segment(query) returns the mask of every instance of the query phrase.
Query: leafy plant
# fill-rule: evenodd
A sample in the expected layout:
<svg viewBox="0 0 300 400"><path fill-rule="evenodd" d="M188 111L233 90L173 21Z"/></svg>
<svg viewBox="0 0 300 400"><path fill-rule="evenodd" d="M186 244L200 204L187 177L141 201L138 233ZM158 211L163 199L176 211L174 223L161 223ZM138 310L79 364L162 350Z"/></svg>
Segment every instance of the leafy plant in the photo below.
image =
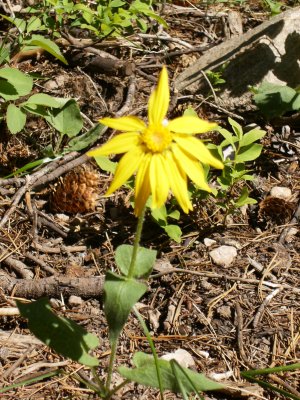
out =
<svg viewBox="0 0 300 400"><path fill-rule="evenodd" d="M170 224L168 223L168 219L170 218L174 220L179 220L180 216L180 212L178 210L168 211L165 205L164 205L160 208L151 210L151 214L153 218L157 223L167 234L170 238L179 243L180 243L182 234L182 232L179 226L175 224Z"/></svg>
<svg viewBox="0 0 300 400"><path fill-rule="evenodd" d="M109 327L109 335L112 351L116 352L116 342L133 306L147 290L147 286L138 280L140 277L146 278L152 270L156 257L156 251L128 245L121 245L117 249L115 257L117 265L122 274L118 275L111 272L107 272L104 288L105 294L104 309ZM22 316L27 319L30 330L43 342L58 353L91 368L95 372L95 367L99 365L99 360L94 356L90 355L90 351L94 349L100 344L97 337L87 332L74 322L66 318L55 315L46 299L42 299L29 303L16 302ZM174 366L174 361L156 360L147 354L137 352L133 359L136 368L132 369L124 366L119 367L118 371L125 379L119 388L129 380L149 386L160 387L160 380L161 379L162 390L172 390L179 393L190 393L211 390L219 390L224 386L207 378L203 375L179 366ZM106 384L98 378L96 382L82 382L97 393L101 398L109 399L118 388L110 388L111 368L111 364ZM9 388L3 388L0 392L5 392ZM157 373L157 366L159 370L159 380ZM134 268L132 268L134 256Z"/></svg>
<svg viewBox="0 0 300 400"><path fill-rule="evenodd" d="M294 89L288 86L275 84L267 82L263 82L258 88L250 88L255 93L253 97L254 101L257 106L266 117L270 118L279 117L287 112L298 111L300 108L300 92L299 88Z"/></svg>
<svg viewBox="0 0 300 400"><path fill-rule="evenodd" d="M40 14L39 25L36 21L36 26L39 30L44 29L56 36L60 36L60 30L65 26L78 28L86 30L92 35L101 38L109 36L122 36L132 33L133 25L142 31L146 31L151 19L156 21L166 27L168 26L165 21L153 11L153 0L134 0L130 2L121 0L98 0L92 3L80 3L70 0L46 0L42 3L38 3L27 9L31 13Z"/></svg>
<svg viewBox="0 0 300 400"><path fill-rule="evenodd" d="M67 61L53 39L61 37L61 31L65 26L79 28L88 31L91 35L99 38L103 38L109 36L122 36L132 33L135 26L138 30L145 32L153 19L166 28L167 25L163 18L156 14L153 9L153 0L134 0L130 2L121 0L97 0L96 2L87 4L69 0L46 0L43 2L38 2L25 10L31 16L27 19L23 17L13 17L0 14L0 16L8 21L15 26L19 33L16 37L17 46L19 51L25 51L36 50L41 48L52 55L63 63L67 65ZM0 55L0 61L6 59L8 55L4 49ZM40 35L42 31L45 35ZM50 35L51 39L46 37Z"/></svg>
<svg viewBox="0 0 300 400"><path fill-rule="evenodd" d="M26 100L16 105L12 101L19 100L22 97L27 95L31 92L33 85L33 78L25 74L14 68L8 67L0 69L0 96L7 102L11 101L7 106L6 115L6 120L8 128L12 134L16 134L22 130L26 123L27 113L38 115L43 117L57 130L63 135L67 135L68 137L72 137L78 134L82 128L83 123L78 105L74 99L55 98L46 94L41 93L32 95Z"/></svg>
<svg viewBox="0 0 300 400"><path fill-rule="evenodd" d="M217 128L219 132L224 138L220 145L208 144L208 147L223 160L225 166L220 177L217 180L220 186L220 190L215 189L215 197L219 200L217 204L226 210L224 221L225 222L227 215L234 212L236 209L248 204L255 204L256 200L250 197L248 189L245 182L254 180L251 170L246 169L246 163L257 159L261 153L263 145L255 143L264 136L266 132L256 127L245 134L240 124L230 118L228 120L233 130L233 133L221 127ZM239 195L234 194L237 187Z"/></svg>
<svg viewBox="0 0 300 400"><path fill-rule="evenodd" d="M42 49L52 55L66 65L68 65L67 61L61 52L57 44L52 40L47 38L42 35L38 34L34 34L34 32L47 30L46 26L42 24L41 18L34 16L30 17L28 21L23 18L14 18L1 14L0 16L8 21L16 27L19 33L16 37L18 50L24 52L34 50Z"/></svg>
<svg viewBox="0 0 300 400"><path fill-rule="evenodd" d="M45 119L60 135L55 147L50 146L44 149L45 158L31 162L13 173L16 174L23 173L43 163L51 161L51 158L73 151L78 151L86 148L94 143L104 133L106 129L103 125L99 123L83 134L79 135L83 127L83 122L78 104L74 99L68 98L58 98L42 93L34 94L30 96L24 101L20 101L24 96L28 96L31 92L33 87L33 78L29 75L23 73L16 68L7 67L0 69L0 96L4 101L1 105L1 119L5 119L9 130L12 134L16 134L23 130L26 125L28 114L36 115ZM66 144L61 148L62 139L67 137Z"/></svg>
<svg viewBox="0 0 300 400"><path fill-rule="evenodd" d="M221 90L217 87L217 86L221 85L227 82L225 80L222 76L223 70L219 71L215 71L207 70L205 73L215 91Z"/></svg>
<svg viewBox="0 0 300 400"><path fill-rule="evenodd" d="M186 178L172 159L167 160L169 164L163 166L165 174L162 180L164 188L160 180L161 176L160 164L152 166L147 163L146 158L153 157L153 163L162 159L162 155L173 133L163 123L169 102L168 71L163 67L157 88L149 101L149 115L155 122L155 130L151 124L147 129L144 122L133 116L127 116L114 119L108 118L99 120L106 125L116 124L124 130L124 126L134 129L133 133L129 132L118 135L98 149L89 151L87 155L94 156L97 161L105 164L105 160L98 158L106 154L128 152L129 156L138 154L140 144L137 129L143 129L147 136L141 150L146 151L146 146L156 146L156 135L160 134L165 139L154 155L152 151L140 159L139 166L143 172L151 170L151 175L144 175L140 181L143 185L141 193L137 191L137 181L135 187L135 210L138 217L137 227L133 245L119 245L115 253L116 272L110 271L106 273L104 285L104 311L109 329L109 340L111 349L109 366L105 381L98 376L95 369L99 362L90 352L97 346L98 340L73 322L55 315L46 300L41 300L28 304L17 302L21 315L28 319L31 331L46 344L59 353L91 368L96 381L80 381L96 392L99 397L108 399L130 380L145 385L159 388L162 400L164 390L169 389L182 394L185 399L190 394L210 390L219 390L224 386L212 381L201 374L180 366L174 361L161 360L157 356L149 333L143 321L135 310L147 337L154 357L138 352L134 357L135 368L120 367L119 372L125 379L120 385L111 388L111 381L117 350L118 340L131 311L147 290L146 280L152 271L156 260L156 251L142 247L140 243L146 208L147 199L152 191L152 202L150 206L157 219L168 225L167 217L179 218L178 213L169 213L164 209L156 210L155 197L161 195L160 190L164 190L163 200L160 205L165 204L169 189L168 175L174 178L176 186L172 186L184 210L192 207L188 195ZM204 132L217 125L196 117L191 116L173 119L173 127L180 131L188 126L189 134L182 134L176 138L180 140L184 135L183 145L190 149L190 137L197 131ZM117 186L113 180L111 187L115 190L127 181L137 167L128 161L123 164L121 159L114 173L120 180ZM201 155L212 165L222 169L223 164L210 153L199 139L192 138L193 149L196 145L203 151ZM187 157L183 152L182 159L188 162L188 171L203 173L192 154ZM203 186L207 185L204 176L198 179L195 173L193 178ZM142 167L141 161L146 162ZM179 189L185 190L184 194Z"/></svg>
<svg viewBox="0 0 300 400"><path fill-rule="evenodd" d="M263 0L264 5L268 8L272 16L280 14L282 11L282 6L284 6L284 3L280 1L274 0Z"/></svg>

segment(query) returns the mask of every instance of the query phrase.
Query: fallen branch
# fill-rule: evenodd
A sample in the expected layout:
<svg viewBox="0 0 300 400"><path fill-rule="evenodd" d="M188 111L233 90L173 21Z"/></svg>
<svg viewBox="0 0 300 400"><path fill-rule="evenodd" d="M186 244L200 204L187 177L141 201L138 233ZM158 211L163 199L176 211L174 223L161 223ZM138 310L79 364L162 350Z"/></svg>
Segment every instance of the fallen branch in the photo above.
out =
<svg viewBox="0 0 300 400"><path fill-rule="evenodd" d="M55 276L36 280L26 279L16 279L11 277L2 270L0 273L0 286L4 294L16 297L28 298L28 299L44 297L43 296L60 298L61 296L68 297L72 295L79 296L83 298L100 297L103 293L104 276L72 278L63 276Z"/></svg>

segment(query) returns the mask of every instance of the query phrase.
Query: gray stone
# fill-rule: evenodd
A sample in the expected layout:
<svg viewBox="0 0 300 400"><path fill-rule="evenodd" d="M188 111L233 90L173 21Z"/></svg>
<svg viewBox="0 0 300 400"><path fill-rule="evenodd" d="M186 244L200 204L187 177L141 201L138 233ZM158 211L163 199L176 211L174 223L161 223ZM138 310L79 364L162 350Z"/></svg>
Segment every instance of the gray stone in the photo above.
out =
<svg viewBox="0 0 300 400"><path fill-rule="evenodd" d="M83 303L83 299L81 297L73 295L71 295L68 301L68 303L71 307L78 306L82 305Z"/></svg>
<svg viewBox="0 0 300 400"><path fill-rule="evenodd" d="M215 264L216 264L223 267L229 267L232 263L237 255L237 249L233 246L231 246L223 245L209 252L209 254Z"/></svg>
<svg viewBox="0 0 300 400"><path fill-rule="evenodd" d="M291 198L292 194L292 190L286 187L284 187L276 186L271 189L270 194L273 197L282 198L280 199L288 200Z"/></svg>

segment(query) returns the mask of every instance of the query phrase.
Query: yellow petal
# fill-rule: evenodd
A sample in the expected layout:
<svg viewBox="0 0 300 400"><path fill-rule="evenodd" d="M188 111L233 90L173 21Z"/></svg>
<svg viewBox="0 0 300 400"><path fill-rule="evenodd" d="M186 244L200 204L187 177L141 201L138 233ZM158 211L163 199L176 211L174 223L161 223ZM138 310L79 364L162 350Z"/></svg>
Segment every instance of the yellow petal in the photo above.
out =
<svg viewBox="0 0 300 400"><path fill-rule="evenodd" d="M120 134L114 137L102 146L86 153L89 156L94 156L105 155L125 153L129 151L134 147L138 145L140 138L140 134L136 132L130 132L126 133Z"/></svg>
<svg viewBox="0 0 300 400"><path fill-rule="evenodd" d="M162 154L157 153L157 154L152 155L149 172L152 197L152 203L151 208L160 208L166 201L168 194L170 186L167 173L166 174L165 160Z"/></svg>
<svg viewBox="0 0 300 400"><path fill-rule="evenodd" d="M176 133L187 134L198 134L210 131L211 130L216 129L217 125L216 123L212 123L193 116L182 116L169 121L168 126L169 130Z"/></svg>
<svg viewBox="0 0 300 400"><path fill-rule="evenodd" d="M136 216L140 216L148 198L150 194L150 184L149 169L150 161L152 156L151 153L145 154L145 156L140 165L136 176L135 183L135 208L134 212Z"/></svg>
<svg viewBox="0 0 300 400"><path fill-rule="evenodd" d="M123 156L118 164L115 174L114 178L107 192L106 191L106 196L110 195L126 182L134 173L138 168L144 157L144 153L142 147L137 146Z"/></svg>
<svg viewBox="0 0 300 400"><path fill-rule="evenodd" d="M191 180L203 190L210 192L212 192L206 180L203 168L199 161L193 157L184 152L177 144L173 144L172 149L175 158L177 162L180 166L182 170L184 170Z"/></svg>
<svg viewBox="0 0 300 400"><path fill-rule="evenodd" d="M149 125L156 124L156 123L160 124L166 116L168 110L169 104L169 99L170 97L168 81L168 75L166 67L163 67L161 72L159 78L158 84L156 88L152 93L149 99L148 106L148 111Z"/></svg>
<svg viewBox="0 0 300 400"><path fill-rule="evenodd" d="M99 120L100 123L109 127L110 128L118 130L131 132L138 131L142 131L146 126L144 122L139 118L134 116L123 116L125 117L115 118L104 118Z"/></svg>
<svg viewBox="0 0 300 400"><path fill-rule="evenodd" d="M186 213L193 209L193 208L188 196L187 185L187 181L186 174L180 168L174 159L172 152L168 152L165 154L166 160L166 169L171 188L172 191L182 209Z"/></svg>
<svg viewBox="0 0 300 400"><path fill-rule="evenodd" d="M173 138L177 143L186 153L191 155L203 163L208 164L214 167L219 169L223 169L224 167L223 163L213 156L211 154L207 148L200 140L193 136L184 135L180 135L174 134Z"/></svg>

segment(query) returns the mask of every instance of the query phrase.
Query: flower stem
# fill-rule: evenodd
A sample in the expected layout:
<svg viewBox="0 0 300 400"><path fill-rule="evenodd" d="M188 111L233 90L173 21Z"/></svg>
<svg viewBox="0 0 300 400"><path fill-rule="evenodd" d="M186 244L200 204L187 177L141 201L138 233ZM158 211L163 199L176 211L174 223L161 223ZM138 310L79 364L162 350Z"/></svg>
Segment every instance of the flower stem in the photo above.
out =
<svg viewBox="0 0 300 400"><path fill-rule="evenodd" d="M141 237L142 230L144 221L145 211L146 207L144 207L142 211L140 216L138 217L138 221L136 233L134 241L133 248L132 256L130 264L128 271L127 278L131 279L133 276L136 262L137 254Z"/></svg>
<svg viewBox="0 0 300 400"><path fill-rule="evenodd" d="M109 391L112 377L113 368L116 355L117 345L117 340L114 340L111 344L111 351L109 363L108 373L106 383L106 387L107 391Z"/></svg>

